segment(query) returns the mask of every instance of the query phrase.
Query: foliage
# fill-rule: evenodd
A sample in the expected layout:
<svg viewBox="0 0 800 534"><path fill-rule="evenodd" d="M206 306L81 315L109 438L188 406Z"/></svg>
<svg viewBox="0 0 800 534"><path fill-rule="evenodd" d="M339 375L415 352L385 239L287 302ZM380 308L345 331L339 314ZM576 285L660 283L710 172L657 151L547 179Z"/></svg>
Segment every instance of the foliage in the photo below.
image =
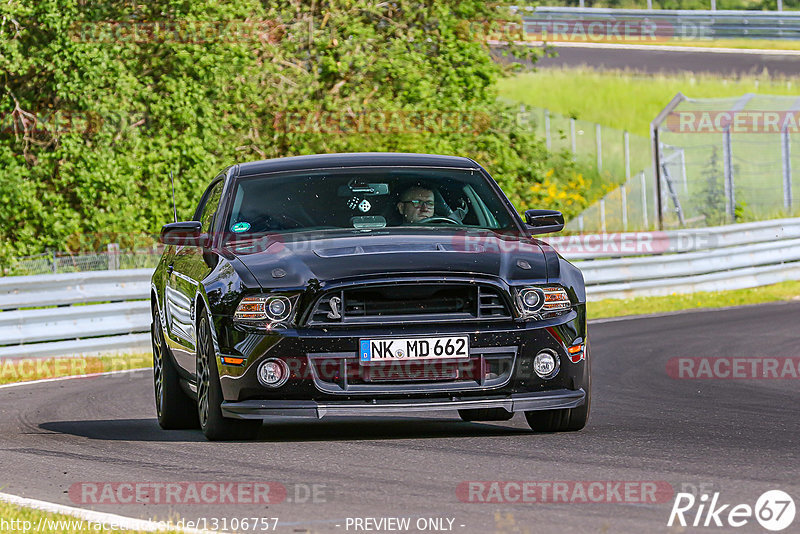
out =
<svg viewBox="0 0 800 534"><path fill-rule="evenodd" d="M712 226L721 225L727 223L726 208L726 203L724 191L724 176L721 170L721 165L718 148L713 146L708 163L702 173L703 187L699 196L697 211L705 217L705 226Z"/></svg>
<svg viewBox="0 0 800 534"><path fill-rule="evenodd" d="M572 163L546 151L542 142L516 121L514 111L497 100L495 82L513 69L491 60L487 37L513 40L515 28L501 23L514 17L500 5L476 0L370 2L366 0L276 2L271 0L114 2L90 2L86 0L10 0L0 4L0 165L6 171L0 189L0 259L47 250L101 248L106 242L139 242L136 236L152 234L171 219L169 171L176 173L178 217L189 218L204 186L221 169L236 162L291 155L351 151L405 151L466 155L484 164L502 185L516 191L519 210L527 208L531 199L519 191L543 180L548 169L557 170L550 179L559 185L573 176ZM535 62L538 51L511 45L506 50Z"/></svg>

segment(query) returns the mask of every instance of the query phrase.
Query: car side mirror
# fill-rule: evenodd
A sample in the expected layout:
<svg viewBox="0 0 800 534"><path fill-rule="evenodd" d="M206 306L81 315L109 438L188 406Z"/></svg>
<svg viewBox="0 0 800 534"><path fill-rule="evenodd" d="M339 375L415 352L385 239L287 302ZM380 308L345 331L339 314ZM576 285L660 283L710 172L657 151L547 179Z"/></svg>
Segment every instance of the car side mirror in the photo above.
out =
<svg viewBox="0 0 800 534"><path fill-rule="evenodd" d="M201 233L202 227L200 221L185 221L166 224L162 228L159 240L163 243L168 245L191 246L203 247L207 245L208 239L208 234Z"/></svg>
<svg viewBox="0 0 800 534"><path fill-rule="evenodd" d="M528 228L533 235L563 231L564 225L564 218L562 213L556 210L540 209L531 209L525 211L525 218Z"/></svg>

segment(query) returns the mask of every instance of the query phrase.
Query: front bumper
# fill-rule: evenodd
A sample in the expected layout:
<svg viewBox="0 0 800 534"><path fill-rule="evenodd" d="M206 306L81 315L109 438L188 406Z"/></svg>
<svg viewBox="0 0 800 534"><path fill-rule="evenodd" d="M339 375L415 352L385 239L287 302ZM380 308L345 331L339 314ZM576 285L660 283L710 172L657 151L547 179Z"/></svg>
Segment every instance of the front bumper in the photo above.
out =
<svg viewBox="0 0 800 534"><path fill-rule="evenodd" d="M408 400L376 399L352 401L275 400L252 400L237 402L222 402L222 416L239 419L260 419L273 416L321 419L326 416L359 416L390 413L430 412L447 410L501 408L509 412L544 410L574 408L585 403L586 392L582 389L574 390L561 389L533 393L515 394L504 396L491 396L465 399L456 397L446 398L431 398Z"/></svg>

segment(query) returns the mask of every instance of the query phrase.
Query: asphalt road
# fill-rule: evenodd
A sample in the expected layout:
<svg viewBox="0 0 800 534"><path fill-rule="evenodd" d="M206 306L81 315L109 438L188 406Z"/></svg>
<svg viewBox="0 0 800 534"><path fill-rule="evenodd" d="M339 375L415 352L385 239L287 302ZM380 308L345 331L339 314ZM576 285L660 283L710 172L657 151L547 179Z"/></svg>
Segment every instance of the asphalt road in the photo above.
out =
<svg viewBox="0 0 800 534"><path fill-rule="evenodd" d="M626 69L648 73L668 73L684 71L699 73L710 73L727 75L760 74L765 71L774 76L788 77L800 75L800 54L788 55L738 53L698 52L687 49L676 51L659 50L655 48L646 50L598 48L583 47L579 48L556 46L557 57L540 59L535 66L543 68L564 66L569 67L587 66L598 69Z"/></svg>
<svg viewBox="0 0 800 534"><path fill-rule="evenodd" d="M257 442L209 443L196 431L160 431L154 417L150 371L130 375L49 383L0 390L0 492L142 518L279 517L278 532L365 532L346 527L347 518L411 517L414 532L417 518L453 518L452 531L520 533L681 532L666 526L673 498L654 504L561 503L495 504L460 502L455 490L462 481L666 481L675 492L697 486L720 494L720 502L754 504L761 493L772 488L787 491L800 505L800 406L797 380L676 380L666 375L667 360L682 356L800 356L797 325L800 303L788 303L592 324L590 328L594 378L593 410L586 430L569 434L536 434L529 431L521 414L506 423L462 423L455 414L412 418L324 419L318 422L270 422L263 427ZM123 504L86 506L70 499L69 488L79 482L125 482L148 483L191 481L278 482L288 488L288 501L272 505ZM316 502L301 502L307 485L325 485ZM737 532L765 532L752 521ZM687 531L728 531L732 529L691 529ZM800 516L787 532L798 530Z"/></svg>

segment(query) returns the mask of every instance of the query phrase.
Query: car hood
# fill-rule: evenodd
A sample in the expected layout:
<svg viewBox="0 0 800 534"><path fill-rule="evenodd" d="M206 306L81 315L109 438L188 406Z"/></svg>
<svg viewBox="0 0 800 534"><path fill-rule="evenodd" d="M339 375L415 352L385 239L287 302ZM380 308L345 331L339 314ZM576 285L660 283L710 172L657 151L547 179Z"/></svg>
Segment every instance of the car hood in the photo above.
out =
<svg viewBox="0 0 800 534"><path fill-rule="evenodd" d="M458 275L494 277L509 281L520 280L543 283L547 281L547 263L542 249L537 240L523 236L516 236L488 231L428 230L380 231L336 233L325 232L315 233L271 235L230 244L226 248L244 264L263 288L300 287L315 280L321 283L390 275Z"/></svg>

